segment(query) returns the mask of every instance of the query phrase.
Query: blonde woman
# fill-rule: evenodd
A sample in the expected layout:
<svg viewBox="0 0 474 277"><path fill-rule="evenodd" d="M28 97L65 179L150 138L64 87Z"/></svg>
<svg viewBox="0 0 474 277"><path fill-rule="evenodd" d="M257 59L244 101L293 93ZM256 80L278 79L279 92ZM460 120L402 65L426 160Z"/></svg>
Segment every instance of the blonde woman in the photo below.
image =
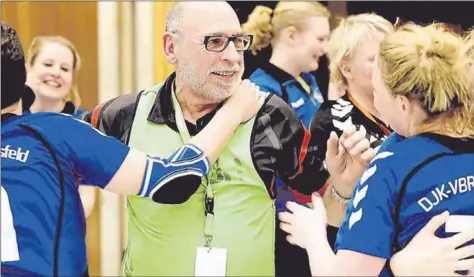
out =
<svg viewBox="0 0 474 277"><path fill-rule="evenodd" d="M33 39L28 51L27 66L27 85L34 91L36 98L31 107L27 107L26 111L35 112L43 111L64 113L76 116L80 115L83 111L79 108L81 101L75 82L80 69L81 61L80 57L73 43L64 37L58 36L38 36Z"/></svg>
<svg viewBox="0 0 474 277"><path fill-rule="evenodd" d="M345 206L350 199L355 185L366 164L362 165L357 173L349 172L342 174L335 174L330 181L326 163L327 142L333 131L340 137L346 127L353 125L352 132L357 129L370 141L370 147L375 148L381 144L392 131L379 118L379 114L373 105L373 88L370 78L375 63L375 59L380 43L385 36L393 31L393 26L389 21L378 15L365 13L365 14L351 15L344 19L340 23L332 32L326 48L329 64L331 84L345 92L343 96L335 100L326 101L315 115L310 125L311 137L310 145L316 145L318 150L314 152L315 183L326 188L324 196L330 217L329 226L331 245L335 240L337 232L345 213Z"/></svg>
<svg viewBox="0 0 474 277"><path fill-rule="evenodd" d="M399 135L398 141L393 141L376 156L362 176L347 210L347 216L339 232L335 256L325 239L325 211L321 199L313 197L314 210L298 207L292 202L288 207L292 212L279 215L283 223L280 227L289 233L288 241L306 248L310 261L313 275L336 276L390 276L390 270L387 261L398 251L408 244L431 218L447 210L453 217L435 233L441 237L455 237L453 245L442 242L447 250L470 241L470 246L456 250L451 257L452 266L433 273L428 267L426 272L417 271L418 275L466 273L459 271L472 270L474 250L472 227L471 223L474 218L474 109L473 79L471 75L471 60L467 58L463 40L442 25L434 24L424 27L408 23L387 36L381 43L372 77L375 106L382 116ZM425 249L428 256L430 245L417 246Z"/></svg>
<svg viewBox="0 0 474 277"><path fill-rule="evenodd" d="M329 19L331 15L325 6L315 1L311 2L286 2L282 1L277 4L274 9L264 6L257 6L249 16L247 22L242 25L243 32L254 33L254 40L250 49L255 56L258 51L271 46L272 52L270 60L260 65L248 78L264 91L270 92L279 96L294 110L307 129L309 127L311 120L324 100L315 77L311 72L318 68L320 57L324 55L324 49L330 33ZM277 229L276 238L276 275L281 276L306 276L310 274L305 252L299 248L291 245L285 240L284 233ZM276 184L276 212L283 211L286 201L297 200L304 203L304 199L298 199L277 177ZM302 266L294 263L294 261L303 262Z"/></svg>
<svg viewBox="0 0 474 277"><path fill-rule="evenodd" d="M80 98L75 81L81 65L81 59L73 43L67 39L61 36L38 36L33 39L28 52L28 56L26 65L27 71L27 80L26 84L32 89L35 95L35 102L23 105L24 112L56 112L78 116L84 112L80 107ZM92 212L95 206L96 192L95 186L81 185L79 189L84 210L85 216L88 217Z"/></svg>
<svg viewBox="0 0 474 277"><path fill-rule="evenodd" d="M310 72L318 69L320 57L324 55L324 49L330 33L329 19L331 15L327 8L318 2L279 2L274 9L263 6L257 6L249 16L248 21L242 25L244 32L253 33L254 39L251 50L254 55L259 51L271 45L272 53L269 62L263 64L248 78L263 90L276 94L281 97L293 108L307 128L313 116L323 101L322 96L315 78Z"/></svg>

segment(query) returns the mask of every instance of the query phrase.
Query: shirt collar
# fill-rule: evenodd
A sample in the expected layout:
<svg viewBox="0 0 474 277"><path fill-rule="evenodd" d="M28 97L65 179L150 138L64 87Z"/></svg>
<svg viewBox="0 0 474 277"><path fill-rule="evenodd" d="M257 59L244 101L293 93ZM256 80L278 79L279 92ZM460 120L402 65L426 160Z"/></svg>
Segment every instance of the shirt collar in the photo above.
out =
<svg viewBox="0 0 474 277"><path fill-rule="evenodd" d="M176 123L175 114L172 101L171 95L173 83L176 78L176 74L172 73L165 81L163 85L160 89L150 112L147 119L153 123L162 124L169 123L174 124Z"/></svg>
<svg viewBox="0 0 474 277"><path fill-rule="evenodd" d="M281 84L282 84L286 82L291 81L297 82L296 78L295 78L290 74L273 64L269 62L267 62L262 65L261 69L271 76ZM312 82L310 77L311 73L305 72L304 72L300 75L307 84L311 86Z"/></svg>
<svg viewBox="0 0 474 277"><path fill-rule="evenodd" d="M147 119L151 122L158 124L166 124L176 130L176 123L175 110L173 106L172 96L171 94L175 87L176 73L174 72L166 79L163 85L160 89L154 103L153 107L150 112ZM197 120L195 125L186 121L186 124L191 135L195 135L197 133L209 123L216 113L218 109L222 108L223 103L218 105L217 109L209 113L202 117Z"/></svg>

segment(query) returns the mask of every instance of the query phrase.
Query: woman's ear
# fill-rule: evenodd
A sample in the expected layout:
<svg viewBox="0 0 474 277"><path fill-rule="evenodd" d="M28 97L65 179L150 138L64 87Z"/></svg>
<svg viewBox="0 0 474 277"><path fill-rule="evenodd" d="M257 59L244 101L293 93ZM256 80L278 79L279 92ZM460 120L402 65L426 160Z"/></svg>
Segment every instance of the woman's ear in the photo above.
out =
<svg viewBox="0 0 474 277"><path fill-rule="evenodd" d="M416 102L412 101L405 96L401 95L397 96L397 101L401 111L404 113L408 114L412 113L415 108L414 105L418 105Z"/></svg>
<svg viewBox="0 0 474 277"><path fill-rule="evenodd" d="M26 61L25 66L27 74L31 71L31 65L27 62Z"/></svg>
<svg viewBox="0 0 474 277"><path fill-rule="evenodd" d="M348 62L343 60L339 65L340 70L343 76L348 80L352 80L353 78L352 71L351 73L351 68Z"/></svg>
<svg viewBox="0 0 474 277"><path fill-rule="evenodd" d="M285 28L280 32L280 38L281 38L287 43L291 45L293 45L296 43L298 43L298 31L294 26L290 26Z"/></svg>

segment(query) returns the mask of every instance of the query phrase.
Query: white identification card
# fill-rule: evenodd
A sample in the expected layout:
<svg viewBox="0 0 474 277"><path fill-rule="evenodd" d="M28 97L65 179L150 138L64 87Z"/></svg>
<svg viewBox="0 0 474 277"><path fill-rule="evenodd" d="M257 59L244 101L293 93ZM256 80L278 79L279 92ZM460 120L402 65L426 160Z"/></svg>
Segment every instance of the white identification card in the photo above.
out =
<svg viewBox="0 0 474 277"><path fill-rule="evenodd" d="M226 276L226 269L227 249L223 248L218 248L198 247L196 254L195 276L217 276L221 277Z"/></svg>
<svg viewBox="0 0 474 277"><path fill-rule="evenodd" d="M474 230L474 216L468 215L450 215L446 223L445 230L447 233L451 233L468 232Z"/></svg>

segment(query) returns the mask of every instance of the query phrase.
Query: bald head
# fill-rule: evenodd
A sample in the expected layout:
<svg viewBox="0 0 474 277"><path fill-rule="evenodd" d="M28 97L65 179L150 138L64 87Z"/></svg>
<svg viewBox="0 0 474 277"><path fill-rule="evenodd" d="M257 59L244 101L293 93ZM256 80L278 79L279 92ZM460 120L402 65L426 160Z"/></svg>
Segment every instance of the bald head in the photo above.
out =
<svg viewBox="0 0 474 277"><path fill-rule="evenodd" d="M201 2L192 1L188 2L179 2L173 5L169 11L166 18L166 32L175 32L178 30L186 29L189 27L199 26L206 23L210 23L218 25L228 22L240 25L237 15L230 5L226 1L218 2ZM187 20L183 20L184 17Z"/></svg>
<svg viewBox="0 0 474 277"><path fill-rule="evenodd" d="M243 58L243 51L237 47L234 41L238 38L240 42L243 35L238 17L230 5L225 2L178 2L170 10L166 19L166 32L163 36L165 54L168 60L176 66L176 79L182 90L187 91L196 96L206 104L213 104L220 103L231 95L233 86L240 81L244 69ZM218 52L219 41L223 48Z"/></svg>

